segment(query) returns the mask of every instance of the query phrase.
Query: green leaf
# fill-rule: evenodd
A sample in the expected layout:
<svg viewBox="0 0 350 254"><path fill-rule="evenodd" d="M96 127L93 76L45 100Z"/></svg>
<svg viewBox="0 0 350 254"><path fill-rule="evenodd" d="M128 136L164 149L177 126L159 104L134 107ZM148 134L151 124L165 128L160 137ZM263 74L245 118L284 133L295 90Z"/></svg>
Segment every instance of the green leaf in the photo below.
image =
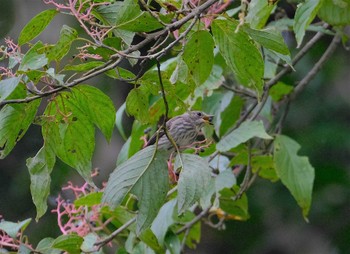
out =
<svg viewBox="0 0 350 254"><path fill-rule="evenodd" d="M322 1L320 0L308 0L304 3L300 3L297 8L294 19L294 22L293 29L295 33L298 48L301 45L305 32L306 29L316 16L316 15L318 11L321 6Z"/></svg>
<svg viewBox="0 0 350 254"><path fill-rule="evenodd" d="M53 249L52 246L53 241L54 243L54 239L49 237L42 239L38 244L36 248L36 252L37 251L44 254L60 254L61 252L61 251L57 249Z"/></svg>
<svg viewBox="0 0 350 254"><path fill-rule="evenodd" d="M123 125L123 116L125 112L126 107L126 103L124 102L117 111L116 115L116 119L115 123L121 137L126 141L128 139L125 133Z"/></svg>
<svg viewBox="0 0 350 254"><path fill-rule="evenodd" d="M232 188L236 183L236 178L231 168L229 168L225 170L220 172L215 179L215 190L218 194L222 189L227 188Z"/></svg>
<svg viewBox="0 0 350 254"><path fill-rule="evenodd" d="M16 144L24 135L33 121L41 101L40 99L33 101L26 104L10 105L6 105L1 109L0 114L0 159L5 158L11 151Z"/></svg>
<svg viewBox="0 0 350 254"><path fill-rule="evenodd" d="M136 153L141 149L144 144L144 142L142 138L145 134L145 129L149 126L143 125L138 121L136 120L133 122L131 134L123 146L119 154L118 153L117 165L118 165L125 161Z"/></svg>
<svg viewBox="0 0 350 254"><path fill-rule="evenodd" d="M44 145L38 152L35 157L27 159L27 165L30 175L31 182L30 187L32 198L37 210L36 221L43 215L44 215L47 209L47 199L50 192L50 187L51 179L50 175L54 166L55 162L55 155L53 151L49 149Z"/></svg>
<svg viewBox="0 0 350 254"><path fill-rule="evenodd" d="M59 61L69 52L72 42L76 39L78 35L76 30L64 24L60 32L60 37L57 43L50 50L47 54L47 56L49 60L50 61L54 60Z"/></svg>
<svg viewBox="0 0 350 254"><path fill-rule="evenodd" d="M99 239L100 239L98 235L94 233L90 233L83 237L84 240L81 246L82 253L101 253L98 251L96 251L96 247L95 243L99 241Z"/></svg>
<svg viewBox="0 0 350 254"><path fill-rule="evenodd" d="M28 22L21 32L19 37L18 42L20 46L30 41L40 34L48 25L52 20L58 12L58 11L54 9L50 9L42 12L37 15Z"/></svg>
<svg viewBox="0 0 350 254"><path fill-rule="evenodd" d="M194 224L189 231L189 232L186 237L185 242L188 247L192 249L195 249L197 245L200 241L201 237L201 224L202 223L198 222Z"/></svg>
<svg viewBox="0 0 350 254"><path fill-rule="evenodd" d="M134 89L130 91L127 97L126 102L126 109L129 114L133 116L141 122L143 123L147 123L149 122L148 109L149 101L148 103L148 98L149 94L143 89L138 88L134 88Z"/></svg>
<svg viewBox="0 0 350 254"><path fill-rule="evenodd" d="M290 55L289 49L288 48L281 34L278 30L269 28L261 30L259 30L253 29L247 26L243 26L244 31L246 31L249 35L254 40L260 44L264 47L271 50L284 55Z"/></svg>
<svg viewBox="0 0 350 254"><path fill-rule="evenodd" d="M164 204L159 211L158 215L157 215L152 224L151 229L154 233L158 240L159 244L164 244L165 237L167 233L169 227L175 222L173 218L174 211L176 204L176 199L171 199L171 200Z"/></svg>
<svg viewBox="0 0 350 254"><path fill-rule="evenodd" d="M109 77L115 79L134 80L136 76L132 72L127 70L120 67L116 67L115 69L110 70L104 73Z"/></svg>
<svg viewBox="0 0 350 254"><path fill-rule="evenodd" d="M314 169L310 163L307 157L302 157L297 154L298 150L300 149L300 145L293 140L286 136L279 135L275 138L274 145L274 159L276 171L282 182L289 190L293 196L296 200L298 204L302 209L303 215L305 219L308 214L311 204L313 184L315 175Z"/></svg>
<svg viewBox="0 0 350 254"><path fill-rule="evenodd" d="M137 16L130 20L125 22L120 25L117 24L117 28L124 30L135 32L150 32L159 29L163 27L163 25L148 12L142 12ZM162 21L169 22L170 20L169 18L163 15L159 16Z"/></svg>
<svg viewBox="0 0 350 254"><path fill-rule="evenodd" d="M176 157L174 166L175 170L182 169L180 175L178 183L178 194L177 198L178 204L178 213L181 214L185 212L189 208L197 202L200 198L205 196L206 192L205 191L206 186L210 185L214 180L211 175L211 169L207 161L197 155L189 154L181 154Z"/></svg>
<svg viewBox="0 0 350 254"><path fill-rule="evenodd" d="M178 57L176 67L171 76L169 79L172 85L173 84L177 83L179 81L185 83L187 83L188 75L188 67L181 57Z"/></svg>
<svg viewBox="0 0 350 254"><path fill-rule="evenodd" d="M247 121L243 123L239 126L239 127L230 133L226 136L225 136L217 143L216 147L218 151L225 152L245 142L254 137L256 137L264 139L272 139L272 137L268 135L265 131L263 124L261 121Z"/></svg>
<svg viewBox="0 0 350 254"><path fill-rule="evenodd" d="M272 86L270 90L269 89L269 93L272 99L277 102L284 98L284 96L285 96L291 93L293 90L294 89L293 86L288 85L282 82L278 82L276 85Z"/></svg>
<svg viewBox="0 0 350 254"><path fill-rule="evenodd" d="M233 125L239 117L244 101L238 96L234 96L234 93L230 91L223 91L217 90L219 91L214 91L212 95L204 97L202 104L203 111L207 113L215 116L213 121L217 135L221 136L226 133L229 128L233 126Z"/></svg>
<svg viewBox="0 0 350 254"><path fill-rule="evenodd" d="M270 180L272 182L279 180L279 176L278 178L274 165L274 162L272 156L268 155L260 155L258 156L253 156L251 160L252 168L252 172L254 173L258 172L258 175L263 178L266 179Z"/></svg>
<svg viewBox="0 0 350 254"><path fill-rule="evenodd" d="M75 100L76 105L84 112L88 119L98 127L109 142L113 132L115 121L116 114L114 105L111 99L99 89L92 86L84 85L80 85L71 89L72 95Z"/></svg>
<svg viewBox="0 0 350 254"><path fill-rule="evenodd" d="M81 72L90 70L103 65L105 63L98 61L90 61L92 62L88 62L76 65L66 65L63 70L70 71L74 71Z"/></svg>
<svg viewBox="0 0 350 254"><path fill-rule="evenodd" d="M89 115L88 108L81 108L77 100L77 95L73 96L70 92L63 92L54 100L49 103L44 113L43 120L42 133L44 138L45 144L49 146L63 162L76 169L83 178L91 184L93 185L91 177L91 168L92 170L91 160L94 149L95 141L95 133L93 124L87 115ZM85 99L83 95L79 99Z"/></svg>
<svg viewBox="0 0 350 254"><path fill-rule="evenodd" d="M260 29L264 27L267 21L275 7L277 2L274 4L270 4L269 1L253 0L249 2L248 9L248 13L246 17L245 18L246 22L250 24L251 27L255 29Z"/></svg>
<svg viewBox="0 0 350 254"><path fill-rule="evenodd" d="M160 254L165 253L164 249L161 247L158 241L156 236L155 235L152 231L151 229L146 229L139 237L142 241L148 245L149 247L155 251L155 253L159 253Z"/></svg>
<svg viewBox="0 0 350 254"><path fill-rule="evenodd" d="M244 100L240 97L238 96L234 96L231 100L227 107L222 111L220 115L221 121L219 132L219 133L222 137L234 124L239 118L240 117L241 111L244 105Z"/></svg>
<svg viewBox="0 0 350 254"><path fill-rule="evenodd" d="M19 83L21 79L21 77L10 77L12 78L5 79L0 81L0 102L4 101L16 88Z"/></svg>
<svg viewBox="0 0 350 254"><path fill-rule="evenodd" d="M179 236L172 232L170 232L166 235L165 244L166 245L168 252L169 250L170 254L176 254L181 253L181 243L179 237Z"/></svg>
<svg viewBox="0 0 350 254"><path fill-rule="evenodd" d="M219 50L225 59L227 64L235 74L237 79L241 84L250 88L254 88L258 93L262 92L263 85L264 65L262 56L258 48L245 32L240 28L236 33L238 22L231 20L214 20L212 27L214 38L216 43L219 47Z"/></svg>
<svg viewBox="0 0 350 254"><path fill-rule="evenodd" d="M83 238L79 237L81 236L70 234L72 235L62 235L55 239L52 244L52 247L55 248L63 250L71 254L80 254L81 252L80 246L81 246L83 242Z"/></svg>
<svg viewBox="0 0 350 254"><path fill-rule="evenodd" d="M0 230L4 231L5 232L12 238L15 239L17 238L17 233L20 231L24 231L31 221L31 217L27 219L17 223L6 221L1 221L0 224Z"/></svg>
<svg viewBox="0 0 350 254"><path fill-rule="evenodd" d="M128 193L131 192L137 196L139 201L139 212L137 218L137 234L138 234L151 225L152 221L156 216L160 208L163 204L169 187L168 178L168 173L166 163L169 155L167 151L160 150L156 151L155 146L149 146L140 151L115 169L110 176L101 202L109 204L111 208L117 207Z"/></svg>
<svg viewBox="0 0 350 254"><path fill-rule="evenodd" d="M133 19L141 13L141 11L138 2L135 0L124 0L126 1L117 2L112 4L106 5L101 5L97 7L97 11L93 12L98 18L103 20L110 25L114 25L113 26L122 24L127 22Z"/></svg>
<svg viewBox="0 0 350 254"><path fill-rule="evenodd" d="M193 33L188 41L185 45L183 55L183 60L188 66L189 73L192 77L197 85L201 85L206 81L209 76L213 66L214 60L214 53L213 55L214 43L213 39L210 32L203 30Z"/></svg>
<svg viewBox="0 0 350 254"><path fill-rule="evenodd" d="M102 197L103 193L101 192L94 192L90 193L77 199L74 201L74 205L77 207L82 206L87 206L89 207L100 204L101 202Z"/></svg>
<svg viewBox="0 0 350 254"><path fill-rule="evenodd" d="M34 70L39 69L44 66L48 63L48 59L46 58L45 54L38 53L44 46L42 42L38 41L35 45L30 48L24 56L20 65L18 69L20 71Z"/></svg>
<svg viewBox="0 0 350 254"><path fill-rule="evenodd" d="M234 219L241 220L245 220L249 219L250 216L248 210L248 199L245 193L242 195L240 199L234 200L234 199L236 195L239 190L239 186L233 186L235 187L231 189L225 188L220 191L220 199L219 197L220 208L230 216L233 216Z"/></svg>
<svg viewBox="0 0 350 254"><path fill-rule="evenodd" d="M328 23L333 26L337 26L348 25L350 24L350 0L323 0L321 8L319 10L318 15L321 19L327 23Z"/></svg>

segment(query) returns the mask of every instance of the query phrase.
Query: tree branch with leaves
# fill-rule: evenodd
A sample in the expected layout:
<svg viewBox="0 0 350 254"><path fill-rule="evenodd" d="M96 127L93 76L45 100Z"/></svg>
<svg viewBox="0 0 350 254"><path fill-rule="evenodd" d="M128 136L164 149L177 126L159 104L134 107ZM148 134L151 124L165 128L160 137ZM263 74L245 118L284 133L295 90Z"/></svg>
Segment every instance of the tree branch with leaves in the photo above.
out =
<svg viewBox="0 0 350 254"><path fill-rule="evenodd" d="M284 10L274 1L190 1L168 2L127 0L123 1L68 0L63 3L55 0L43 0L48 9L35 16L23 29L17 39L8 38L0 49L2 64L0 68L0 158L5 158L34 122L42 127L43 146L33 158L28 158L27 165L30 174L32 199L37 209L37 220L46 213L51 177L57 158L73 168L85 179L86 184L81 187L69 185L68 189L75 191L75 203L68 203L59 197L56 212L62 235L52 241L45 237L35 248L25 243L28 252L44 253L56 249L72 253L91 253L115 244L121 253L132 253L138 250L151 253L182 253L185 247L193 248L200 240L200 228L203 221L215 228L222 228L226 220L245 220L249 219L248 204L249 189L258 177L283 183L299 205L306 220L310 210L314 175L314 169L307 158L298 155L299 144L289 137L281 134L291 101L300 94L331 56L341 40L343 26L350 23L346 14L334 18L327 9L339 11L348 8L329 1L307 1L296 6L295 19L273 19ZM185 150L176 148L173 155L154 146L142 148L146 127L157 129L157 123L163 118L162 127L168 137L166 120L192 110L198 110L214 115L213 127L204 127L202 131L207 145L199 148L194 145ZM104 186L100 189L95 186L92 176L92 158L95 147L95 127L110 141L116 121L117 130L125 137L125 143L117 159L117 165ZM282 82L283 77L293 71L295 66L325 34L334 38L325 53L295 87ZM97 87L83 84L99 74L134 85L124 104L117 112L110 98ZM5 221L0 222L0 249L17 250L22 247L22 232L30 221L26 220L17 224ZM47 44L36 39L54 19L56 15L73 15L80 30L64 25L56 44ZM293 31L299 48L292 55L282 34ZM131 134L126 138L121 121L124 113L134 117ZM307 30L318 31L312 39L304 43ZM179 174L177 182L169 176L168 168ZM44 113L37 113L40 105L45 108ZM140 67L138 72L131 71L135 65ZM317 15L321 22L312 24ZM68 217L66 224L61 221L64 216ZM73 59L67 60L73 51ZM213 218L217 218L218 223L213 223ZM130 68L124 68L126 62Z"/></svg>

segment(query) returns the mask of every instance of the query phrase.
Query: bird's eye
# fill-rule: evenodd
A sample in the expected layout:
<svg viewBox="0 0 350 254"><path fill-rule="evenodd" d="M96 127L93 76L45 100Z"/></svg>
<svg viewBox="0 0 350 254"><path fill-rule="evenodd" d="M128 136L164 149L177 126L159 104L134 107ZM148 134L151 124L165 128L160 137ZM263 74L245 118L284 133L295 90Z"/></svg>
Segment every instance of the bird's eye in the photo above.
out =
<svg viewBox="0 0 350 254"><path fill-rule="evenodd" d="M201 112L197 112L197 116L201 117L202 115L202 113Z"/></svg>

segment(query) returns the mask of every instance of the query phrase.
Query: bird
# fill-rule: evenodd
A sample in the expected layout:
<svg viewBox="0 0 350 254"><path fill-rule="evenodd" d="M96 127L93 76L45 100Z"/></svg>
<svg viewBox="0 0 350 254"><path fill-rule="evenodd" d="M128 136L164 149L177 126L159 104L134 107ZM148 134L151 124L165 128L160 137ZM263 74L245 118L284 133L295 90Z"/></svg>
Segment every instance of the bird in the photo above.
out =
<svg viewBox="0 0 350 254"><path fill-rule="evenodd" d="M168 133L171 137L179 149L188 147L195 142L197 137L200 133L202 128L207 124L213 125L213 115L209 115L201 111L188 111L181 115L172 118L166 122L166 126ZM175 150L175 148L171 141L170 142L162 127L150 138L146 145L146 147L157 143L157 148L160 149L171 150Z"/></svg>

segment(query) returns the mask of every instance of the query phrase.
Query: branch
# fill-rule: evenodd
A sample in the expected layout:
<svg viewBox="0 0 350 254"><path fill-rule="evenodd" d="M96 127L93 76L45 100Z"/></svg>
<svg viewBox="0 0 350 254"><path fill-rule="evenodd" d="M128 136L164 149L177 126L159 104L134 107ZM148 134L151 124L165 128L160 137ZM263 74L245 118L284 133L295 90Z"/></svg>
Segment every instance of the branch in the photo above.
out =
<svg viewBox="0 0 350 254"><path fill-rule="evenodd" d="M324 35L324 33L320 31L315 34L313 38L306 43L303 48L302 47L298 53L297 53L292 61L292 66L293 66L299 62L302 58ZM275 77L267 82L266 81L265 87L270 88L274 85L285 75L289 73L293 70L291 66L287 65L275 76ZM325 24L324 27L327 28L329 24Z"/></svg>
<svg viewBox="0 0 350 254"><path fill-rule="evenodd" d="M298 84L295 88L291 98L294 99L306 86L315 76L317 74L327 61L332 55L339 44L341 40L341 37L338 33L333 39L332 41L320 59L308 73Z"/></svg>
<svg viewBox="0 0 350 254"><path fill-rule="evenodd" d="M176 234L179 234L187 230L188 229L189 229L195 224L199 221L205 216L207 215L211 208L212 207L209 207L207 208L200 213L193 219L189 222L187 223L181 228L177 231L176 230Z"/></svg>
<svg viewBox="0 0 350 254"><path fill-rule="evenodd" d="M175 22L168 25L162 30L148 34L145 39L136 45L132 45L126 49L115 54L111 56L111 59L101 66L95 68L89 71L82 76L67 84L35 96L29 97L22 99L15 99L2 101L0 104L0 108L7 104L20 103L27 103L56 93L60 91L68 89L77 85L87 80L105 72L114 68L119 65L121 61L128 57L132 53L142 48L152 41L157 39L162 36L166 35L170 32L177 30L190 20L198 16L218 0L209 0L201 5L195 8L187 15L183 18ZM176 44L180 40L176 40L176 43L172 43L170 47L169 46L165 48L161 51L155 54L148 56L148 59L152 59L154 58L163 56L168 50ZM189 31L186 30L181 38L185 36Z"/></svg>
<svg viewBox="0 0 350 254"><path fill-rule="evenodd" d="M106 238L100 241L95 243L95 244L93 245L98 246L98 250L102 247L108 243L113 240L114 236L115 237L125 229L127 228L136 221L136 216L128 221L119 228L116 230Z"/></svg>

